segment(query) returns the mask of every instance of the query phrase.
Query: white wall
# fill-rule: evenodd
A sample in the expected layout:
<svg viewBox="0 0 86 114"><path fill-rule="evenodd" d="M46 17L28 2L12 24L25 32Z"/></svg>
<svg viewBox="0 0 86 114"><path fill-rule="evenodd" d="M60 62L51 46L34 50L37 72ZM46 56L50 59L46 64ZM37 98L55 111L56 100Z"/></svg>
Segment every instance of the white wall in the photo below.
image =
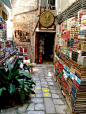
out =
<svg viewBox="0 0 86 114"><path fill-rule="evenodd" d="M73 3L77 0L57 0L57 14L62 12L66 9Z"/></svg>
<svg viewBox="0 0 86 114"><path fill-rule="evenodd" d="M13 22L9 20L7 22L7 40L12 40L13 38Z"/></svg>

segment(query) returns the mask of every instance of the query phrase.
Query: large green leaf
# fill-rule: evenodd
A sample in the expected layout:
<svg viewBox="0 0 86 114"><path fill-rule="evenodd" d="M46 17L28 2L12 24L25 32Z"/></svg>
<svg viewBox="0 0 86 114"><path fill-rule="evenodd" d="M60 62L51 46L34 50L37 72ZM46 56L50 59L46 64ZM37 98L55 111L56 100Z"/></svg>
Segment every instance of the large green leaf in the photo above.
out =
<svg viewBox="0 0 86 114"><path fill-rule="evenodd" d="M7 67L8 65L8 70L11 72L13 68L13 65L8 61L6 61Z"/></svg>
<svg viewBox="0 0 86 114"><path fill-rule="evenodd" d="M5 74L6 74L6 70L2 65L0 68L0 71L4 73Z"/></svg>
<svg viewBox="0 0 86 114"><path fill-rule="evenodd" d="M6 71L4 67L1 66L0 69L0 81L3 83L5 83L7 79L6 75Z"/></svg>
<svg viewBox="0 0 86 114"><path fill-rule="evenodd" d="M18 71L22 74L26 72L23 70Z"/></svg>
<svg viewBox="0 0 86 114"><path fill-rule="evenodd" d="M11 73L11 75L10 80L12 77L12 79L19 75L19 71L18 68L15 72Z"/></svg>
<svg viewBox="0 0 86 114"><path fill-rule="evenodd" d="M15 78L17 81L19 79L19 75L18 74Z"/></svg>
<svg viewBox="0 0 86 114"><path fill-rule="evenodd" d="M19 75L19 70L18 69L13 73L11 74L14 76Z"/></svg>
<svg viewBox="0 0 86 114"><path fill-rule="evenodd" d="M14 72L18 69L19 69L21 61L20 63L18 58L17 58L14 66L12 70L12 72Z"/></svg>
<svg viewBox="0 0 86 114"><path fill-rule="evenodd" d="M37 85L32 81L34 80L28 80L29 83L33 85Z"/></svg>
<svg viewBox="0 0 86 114"><path fill-rule="evenodd" d="M21 100L24 104L25 98L25 92L22 88L20 93L21 97Z"/></svg>
<svg viewBox="0 0 86 114"><path fill-rule="evenodd" d="M12 72L9 72L8 77L8 79L11 79L12 77Z"/></svg>
<svg viewBox="0 0 86 114"><path fill-rule="evenodd" d="M27 73L24 71L19 71L21 77L22 76L23 76L29 79L31 79L32 78L29 73Z"/></svg>
<svg viewBox="0 0 86 114"><path fill-rule="evenodd" d="M0 75L0 79L1 83L6 84L6 81L3 79L2 78Z"/></svg>
<svg viewBox="0 0 86 114"><path fill-rule="evenodd" d="M14 86L11 82L10 87L10 94L17 92L16 91L15 84Z"/></svg>
<svg viewBox="0 0 86 114"><path fill-rule="evenodd" d="M30 87L26 84L24 86L28 91L29 93L34 94L35 94L34 91L32 91Z"/></svg>
<svg viewBox="0 0 86 114"><path fill-rule="evenodd" d="M26 88L29 92L30 90L30 89L28 85L26 84L25 83L24 88Z"/></svg>
<svg viewBox="0 0 86 114"><path fill-rule="evenodd" d="M0 97L2 93L2 91L6 90L6 88L4 87L2 88L0 88Z"/></svg>
<svg viewBox="0 0 86 114"><path fill-rule="evenodd" d="M24 79L18 79L19 85L20 83L21 88L24 88Z"/></svg>
<svg viewBox="0 0 86 114"><path fill-rule="evenodd" d="M0 71L0 76L3 76L4 80L7 80L8 79L4 73Z"/></svg>

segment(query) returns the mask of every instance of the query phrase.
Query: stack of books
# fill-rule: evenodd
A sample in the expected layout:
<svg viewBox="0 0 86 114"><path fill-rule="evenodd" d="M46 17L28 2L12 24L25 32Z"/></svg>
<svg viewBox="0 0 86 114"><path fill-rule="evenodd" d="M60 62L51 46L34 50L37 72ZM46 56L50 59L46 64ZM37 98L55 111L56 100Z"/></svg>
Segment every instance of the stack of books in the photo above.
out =
<svg viewBox="0 0 86 114"><path fill-rule="evenodd" d="M74 51L72 51L72 60L76 62L77 62L78 56L78 52Z"/></svg>
<svg viewBox="0 0 86 114"><path fill-rule="evenodd" d="M64 77L63 74L61 79L62 85L61 83L63 91L66 95L67 82Z"/></svg>
<svg viewBox="0 0 86 114"><path fill-rule="evenodd" d="M67 82L67 86L66 90L67 92L67 96L69 96L70 98L72 86L72 81L70 77L68 77Z"/></svg>

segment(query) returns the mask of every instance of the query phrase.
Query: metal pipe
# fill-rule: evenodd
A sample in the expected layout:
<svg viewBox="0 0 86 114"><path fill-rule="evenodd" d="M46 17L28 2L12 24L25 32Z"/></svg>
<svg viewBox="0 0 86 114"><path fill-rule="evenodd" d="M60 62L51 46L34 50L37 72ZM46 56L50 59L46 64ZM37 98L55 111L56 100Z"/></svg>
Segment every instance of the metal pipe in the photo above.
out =
<svg viewBox="0 0 86 114"><path fill-rule="evenodd" d="M34 10L24 11L23 12L13 15L15 16L20 15L26 13L32 12L38 10L39 6L39 0L37 0L37 8L33 9Z"/></svg>

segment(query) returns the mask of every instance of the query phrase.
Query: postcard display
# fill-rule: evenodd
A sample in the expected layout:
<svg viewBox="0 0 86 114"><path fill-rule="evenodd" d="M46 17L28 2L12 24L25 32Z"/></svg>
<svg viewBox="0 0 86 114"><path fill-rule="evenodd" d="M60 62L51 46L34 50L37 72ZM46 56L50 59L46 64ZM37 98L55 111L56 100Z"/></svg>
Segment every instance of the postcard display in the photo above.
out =
<svg viewBox="0 0 86 114"><path fill-rule="evenodd" d="M75 114L86 113L86 10L81 10L83 11L79 11L76 16L72 18L65 21L59 25L57 27L57 34L56 47L55 64L54 63L55 71L55 78L58 82L59 86L62 91L62 92L65 96L67 102L72 112L77 113Z"/></svg>
<svg viewBox="0 0 86 114"><path fill-rule="evenodd" d="M0 17L0 65L3 65L1 64L7 60L11 62L10 63L14 64L16 59L16 50L17 52L16 46L16 42L13 40L7 40L7 26L5 21Z"/></svg>
<svg viewBox="0 0 86 114"><path fill-rule="evenodd" d="M23 62L23 60L28 60L28 48L26 47L18 46L19 58L19 60Z"/></svg>

